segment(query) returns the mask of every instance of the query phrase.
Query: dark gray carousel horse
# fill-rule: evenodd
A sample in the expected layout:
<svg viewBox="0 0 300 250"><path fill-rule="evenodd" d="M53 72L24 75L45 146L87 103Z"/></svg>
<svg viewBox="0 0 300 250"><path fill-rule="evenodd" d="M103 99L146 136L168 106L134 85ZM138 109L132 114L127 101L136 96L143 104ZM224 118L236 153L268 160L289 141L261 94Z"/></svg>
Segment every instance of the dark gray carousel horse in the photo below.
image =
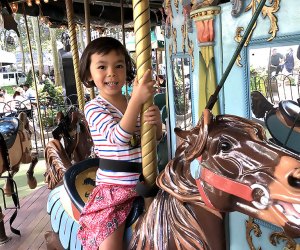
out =
<svg viewBox="0 0 300 250"><path fill-rule="evenodd" d="M47 143L45 150L45 156L47 167L45 175L45 180L48 184L48 188L52 189L59 183L60 183L65 172L71 165L81 161L91 156L92 152L93 144L89 129L83 113L76 108L72 107L66 112L65 116L61 111L57 115L57 120L58 124L54 131L52 132L54 139ZM62 139L63 145L61 142Z"/></svg>

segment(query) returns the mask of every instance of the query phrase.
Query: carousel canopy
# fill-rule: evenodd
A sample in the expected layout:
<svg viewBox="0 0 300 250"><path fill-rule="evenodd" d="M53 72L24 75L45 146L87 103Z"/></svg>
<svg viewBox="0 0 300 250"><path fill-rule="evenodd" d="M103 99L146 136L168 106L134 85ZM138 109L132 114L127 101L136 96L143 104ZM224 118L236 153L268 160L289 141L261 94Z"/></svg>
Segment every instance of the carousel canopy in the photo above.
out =
<svg viewBox="0 0 300 250"><path fill-rule="evenodd" d="M43 16L47 18L53 27L67 24L67 18L65 0L28 0L24 1L8 0L0 0L3 7L14 3L15 12L19 13L23 13L23 3L24 3L26 15L33 16ZM100 28L107 28L114 27L121 24L121 0L106 0L102 1L98 0L90 0L90 22L92 26ZM162 9L163 0L150 0L150 13L151 23L153 26L161 24L163 14ZM125 28L129 29L133 28L133 19L132 0L123 0L123 12ZM74 17L74 21L79 24L84 24L85 20L84 5L84 0L73 0ZM40 2L39 5L35 3Z"/></svg>
<svg viewBox="0 0 300 250"><path fill-rule="evenodd" d="M123 4L123 12L125 28L128 29L133 29L133 11L132 0L87 0L90 4L90 22L92 26L100 28L107 28L114 27L121 24L121 1ZM42 16L46 17L53 27L67 24L67 18L65 0L0 0L2 7L8 7L10 6L13 12L23 13L23 3L24 5L26 14L32 16ZM163 6L164 0L149 0L150 14L151 25L154 26L160 25L164 19ZM84 24L85 15L84 12L84 0L73 0L74 17L74 21L80 24ZM229 0L199 0L194 2L210 5L211 4L215 5L231 1ZM239 2L243 0L235 0Z"/></svg>

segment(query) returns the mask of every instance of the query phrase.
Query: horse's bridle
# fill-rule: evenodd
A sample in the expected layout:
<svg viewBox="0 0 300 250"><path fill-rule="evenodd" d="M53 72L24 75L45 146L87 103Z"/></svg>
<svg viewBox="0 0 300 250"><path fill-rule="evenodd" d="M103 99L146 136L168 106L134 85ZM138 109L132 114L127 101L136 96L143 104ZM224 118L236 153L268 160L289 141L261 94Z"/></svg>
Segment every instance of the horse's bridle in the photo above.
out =
<svg viewBox="0 0 300 250"><path fill-rule="evenodd" d="M78 145L79 141L80 126L80 122L78 121L76 124L76 129L74 129L69 132L68 131L69 137L70 139L75 136L76 136L76 142L72 152L71 151L71 156L73 159L72 155L73 157L74 152Z"/></svg>
<svg viewBox="0 0 300 250"><path fill-rule="evenodd" d="M260 209L264 209L268 207L270 199L269 191L263 186L259 184L253 184L249 186L231 179L225 177L215 173L209 169L205 162L201 162L201 158L196 159L199 165L198 173L197 171L197 176L195 176L196 183L201 196L205 204L212 209L216 209L211 202L205 192L204 187L204 182L222 191L233 195L243 199L252 203L256 208ZM263 195L260 197L260 201L255 201L253 198L253 194L254 190L261 190Z"/></svg>

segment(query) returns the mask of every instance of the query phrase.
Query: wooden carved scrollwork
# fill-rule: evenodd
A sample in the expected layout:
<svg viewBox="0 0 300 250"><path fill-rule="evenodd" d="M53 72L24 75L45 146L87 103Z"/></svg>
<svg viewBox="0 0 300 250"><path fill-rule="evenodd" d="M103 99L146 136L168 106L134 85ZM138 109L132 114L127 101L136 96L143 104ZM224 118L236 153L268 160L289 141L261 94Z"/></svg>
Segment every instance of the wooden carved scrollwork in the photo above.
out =
<svg viewBox="0 0 300 250"><path fill-rule="evenodd" d="M261 250L263 249L260 247L257 249L254 246L251 234L253 231L254 236L258 237L262 237L262 232L259 225L255 223L253 218L249 217L249 218L246 222L246 237L250 250ZM286 246L285 244L284 250L297 250L297 243L291 238L282 232L274 232L270 235L269 239L270 243L275 246L282 242L286 241Z"/></svg>
<svg viewBox="0 0 300 250"><path fill-rule="evenodd" d="M255 246L253 245L252 238L251 234L253 230L254 236L259 237L260 237L262 233L258 224L255 223L253 218L249 217L248 221L247 219L246 222L246 237L248 244L250 248L250 250L256 250ZM262 250L259 246L258 250Z"/></svg>
<svg viewBox="0 0 300 250"><path fill-rule="evenodd" d="M176 12L178 12L179 4L179 0L174 0L174 5L176 9Z"/></svg>
<svg viewBox="0 0 300 250"><path fill-rule="evenodd" d="M188 38L188 54L190 55L191 59L192 71L194 71L195 60L194 59L194 46L193 41L189 39L189 36Z"/></svg>
<svg viewBox="0 0 300 250"><path fill-rule="evenodd" d="M182 50L184 54L186 50L185 46L186 48L186 41L187 35L186 24L184 24L181 26L182 38Z"/></svg>
<svg viewBox="0 0 300 250"><path fill-rule="evenodd" d="M296 242L294 240L287 236L282 232L275 232L273 233L272 233L269 240L270 240L271 244L275 246L281 241L286 241L286 244L284 250L296 250Z"/></svg>
<svg viewBox="0 0 300 250"><path fill-rule="evenodd" d="M270 28L268 33L272 35L266 41L270 41L274 39L276 35L278 30L279 30L277 22L278 20L275 14L280 8L280 1L282 0L274 0L270 1L269 6L265 5L262 10L262 14L263 18L268 17L270 21ZM247 7L245 8L245 12L246 12L252 9L252 16L261 0L251 0ZM242 37L242 33L245 29L242 27L237 27L236 34L234 39L239 43L241 41ZM244 46L247 46L257 25L256 21L246 41ZM240 62L241 61L241 57L239 55L236 62L238 66L242 66Z"/></svg>
<svg viewBox="0 0 300 250"><path fill-rule="evenodd" d="M233 17L237 17L241 14L243 7L243 5L244 1L242 0L230 0L230 1L232 4L232 9L231 14Z"/></svg>
<svg viewBox="0 0 300 250"><path fill-rule="evenodd" d="M176 28L173 27L172 32L173 47L173 53L176 54L177 52L177 32Z"/></svg>

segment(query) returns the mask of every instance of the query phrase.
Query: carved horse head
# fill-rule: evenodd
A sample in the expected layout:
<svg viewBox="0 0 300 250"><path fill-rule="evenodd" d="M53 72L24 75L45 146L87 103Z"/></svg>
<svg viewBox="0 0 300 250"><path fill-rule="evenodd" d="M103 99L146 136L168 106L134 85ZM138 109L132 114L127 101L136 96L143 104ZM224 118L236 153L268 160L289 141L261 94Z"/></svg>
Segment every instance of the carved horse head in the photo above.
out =
<svg viewBox="0 0 300 250"><path fill-rule="evenodd" d="M281 227L290 237L300 237L300 158L296 155L267 141L263 127L257 123L240 117L229 115L221 115L213 117L209 111L205 110L200 123L190 132L177 130L177 135L184 139L187 146L182 152L187 162L191 162L195 160L199 163L195 178L202 199L207 206L216 210L225 212L238 211L253 217L264 220Z"/></svg>
<svg viewBox="0 0 300 250"><path fill-rule="evenodd" d="M54 131L52 132L55 139L59 140L63 137L64 145L65 149L69 158L75 162L78 162L90 156L92 151L93 143L89 130L88 125L83 114L74 107L68 109L65 116L62 112L57 113L57 118L58 124Z"/></svg>

